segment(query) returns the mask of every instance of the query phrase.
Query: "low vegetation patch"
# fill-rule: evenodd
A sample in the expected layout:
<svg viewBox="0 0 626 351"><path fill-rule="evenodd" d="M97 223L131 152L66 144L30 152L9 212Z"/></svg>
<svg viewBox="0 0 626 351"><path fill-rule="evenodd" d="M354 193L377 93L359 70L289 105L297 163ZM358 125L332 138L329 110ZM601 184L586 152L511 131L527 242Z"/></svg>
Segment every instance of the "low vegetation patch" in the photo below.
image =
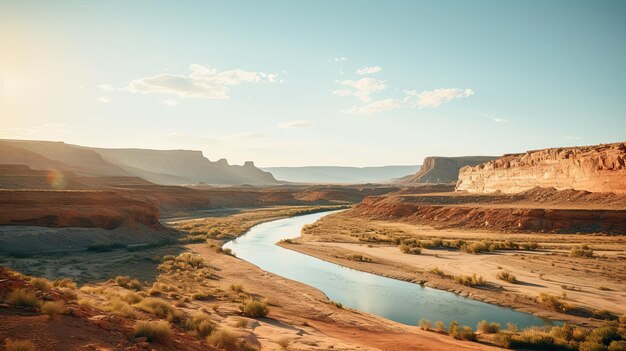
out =
<svg viewBox="0 0 626 351"><path fill-rule="evenodd" d="M53 318L59 314L63 313L65 308L64 307L64 303L61 301L46 301L41 307L41 311L46 314L51 318Z"/></svg>
<svg viewBox="0 0 626 351"><path fill-rule="evenodd" d="M42 301L39 299L34 291L26 289L19 289L10 293L7 298L7 302L15 306L35 308L39 308L42 304Z"/></svg>
<svg viewBox="0 0 626 351"><path fill-rule="evenodd" d="M370 257L359 254L352 254L348 256L347 255L347 259L354 261L365 262L373 262L373 259Z"/></svg>
<svg viewBox="0 0 626 351"><path fill-rule="evenodd" d="M5 347L7 351L37 351L37 349L34 343L29 340L18 340L6 339L5 343Z"/></svg>
<svg viewBox="0 0 626 351"><path fill-rule="evenodd" d="M506 281L510 283L517 283L517 281L516 276L509 272L505 271L501 271L499 272L498 272L496 277L501 280Z"/></svg>
<svg viewBox="0 0 626 351"><path fill-rule="evenodd" d="M456 282L463 285L473 287L478 286L482 286L486 284L486 280L481 276L474 274L470 275L459 275L454 277L455 282Z"/></svg>
<svg viewBox="0 0 626 351"><path fill-rule="evenodd" d="M583 245L579 247L575 247L571 249L570 254L571 257L593 257L594 255L594 251L587 245Z"/></svg>
<svg viewBox="0 0 626 351"><path fill-rule="evenodd" d="M410 254L417 255L421 254L421 250L422 251L420 247L412 246L404 244L403 244L399 246L400 251L406 254Z"/></svg>
<svg viewBox="0 0 626 351"><path fill-rule="evenodd" d="M176 322L180 321L182 317L182 313L176 308L164 300L156 298L145 298L140 302L134 305L136 307L146 312L153 314L159 318L166 319L171 322Z"/></svg>
<svg viewBox="0 0 626 351"><path fill-rule="evenodd" d="M431 329L431 325L430 320L426 319L420 319L418 322L418 327L419 325L420 329L425 330L427 331Z"/></svg>
<svg viewBox="0 0 626 351"><path fill-rule="evenodd" d="M268 312L267 302L258 300L250 299L246 299L243 303L240 308L244 316L252 318L261 318L267 316Z"/></svg>
<svg viewBox="0 0 626 351"><path fill-rule="evenodd" d="M485 320L481 320L477 325L476 330L481 333L486 334L492 334L496 333L500 331L500 324L495 322L490 323Z"/></svg>
<svg viewBox="0 0 626 351"><path fill-rule="evenodd" d="M157 341L162 342L167 340L172 337L172 332L170 328L170 324L165 321L137 321L134 327L134 335L137 337L146 337L150 341Z"/></svg>
<svg viewBox="0 0 626 351"><path fill-rule="evenodd" d="M234 351L238 349L237 340L235 336L229 331L224 329L221 329L216 331L206 338L206 342L210 345L220 349L223 349L229 351Z"/></svg>
<svg viewBox="0 0 626 351"><path fill-rule="evenodd" d="M543 305L553 310L563 312L567 312L571 308L568 304L564 302L562 296L553 295L543 292L538 295L537 301Z"/></svg>
<svg viewBox="0 0 626 351"><path fill-rule="evenodd" d="M199 338L204 338L208 336L215 331L216 327L214 323L209 319L209 316L203 313L198 313L192 317L187 319L185 323L185 328Z"/></svg>

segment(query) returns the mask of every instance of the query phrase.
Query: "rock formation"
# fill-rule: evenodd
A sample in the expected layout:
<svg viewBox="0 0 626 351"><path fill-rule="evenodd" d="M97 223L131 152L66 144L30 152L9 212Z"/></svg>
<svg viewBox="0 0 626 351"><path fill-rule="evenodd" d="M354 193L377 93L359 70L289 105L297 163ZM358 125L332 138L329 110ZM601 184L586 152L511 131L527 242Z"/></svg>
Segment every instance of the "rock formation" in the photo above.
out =
<svg viewBox="0 0 626 351"><path fill-rule="evenodd" d="M463 190L472 193L489 193L499 191L505 193L515 193L525 191L535 187L554 188L558 190L568 189L581 190L592 192L612 192L618 194L626 194L626 142L592 146L542 149L519 154L509 154L492 161L472 167L465 167L460 170L459 179L455 190Z"/></svg>
<svg viewBox="0 0 626 351"><path fill-rule="evenodd" d="M422 167L416 174L403 177L398 180L397 183L404 184L444 183L453 183L457 181L460 168L467 166L473 166L496 159L496 157L486 156L443 157L437 156L425 157Z"/></svg>
<svg viewBox="0 0 626 351"><path fill-rule="evenodd" d="M262 185L279 184L272 175L257 168L250 160L242 166L230 165L223 159L214 163L203 156L201 151L177 150L119 149L92 148L66 144L61 142L14 140L0 140L0 164L22 164L37 170L56 170L84 176L129 177L139 177L158 184L193 184L197 183L220 184L243 184Z"/></svg>

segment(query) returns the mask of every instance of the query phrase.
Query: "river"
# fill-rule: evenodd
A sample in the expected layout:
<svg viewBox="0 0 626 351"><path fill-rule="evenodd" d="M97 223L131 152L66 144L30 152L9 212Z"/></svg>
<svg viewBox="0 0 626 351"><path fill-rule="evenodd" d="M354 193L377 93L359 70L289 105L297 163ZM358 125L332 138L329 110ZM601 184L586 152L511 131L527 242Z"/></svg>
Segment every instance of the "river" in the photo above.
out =
<svg viewBox="0 0 626 351"><path fill-rule="evenodd" d="M553 322L525 313L459 296L453 293L355 270L280 247L274 244L283 239L298 237L303 226L314 222L333 211L305 215L272 221L255 226L242 236L225 244L224 248L230 248L240 258L254 264L264 270L314 287L325 293L331 300L339 302L348 307L373 314L408 325L416 325L420 319L428 319L432 322L440 320L446 323L455 320L464 325L475 327L476 323L482 320L500 323L503 327L510 321L522 327L547 325Z"/></svg>

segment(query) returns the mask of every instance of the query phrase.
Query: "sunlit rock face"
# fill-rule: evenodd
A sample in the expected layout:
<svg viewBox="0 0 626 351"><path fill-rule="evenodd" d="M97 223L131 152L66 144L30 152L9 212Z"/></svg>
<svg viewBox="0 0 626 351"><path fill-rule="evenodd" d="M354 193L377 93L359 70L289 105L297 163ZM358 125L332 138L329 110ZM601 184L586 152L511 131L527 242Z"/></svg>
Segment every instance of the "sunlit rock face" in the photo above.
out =
<svg viewBox="0 0 626 351"><path fill-rule="evenodd" d="M473 193L489 193L499 191L505 193L515 193L525 191L537 187L550 187L559 190L572 189L593 192L612 192L618 194L626 194L626 142L581 147L557 148L530 151L522 154L511 154L483 164L471 167L465 167L460 170L456 190L461 190Z"/></svg>

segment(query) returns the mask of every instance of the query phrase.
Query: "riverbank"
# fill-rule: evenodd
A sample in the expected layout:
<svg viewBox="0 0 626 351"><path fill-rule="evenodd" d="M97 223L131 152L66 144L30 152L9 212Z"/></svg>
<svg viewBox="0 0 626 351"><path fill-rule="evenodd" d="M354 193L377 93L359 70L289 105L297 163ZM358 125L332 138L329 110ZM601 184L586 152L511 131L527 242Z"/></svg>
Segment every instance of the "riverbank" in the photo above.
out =
<svg viewBox="0 0 626 351"><path fill-rule="evenodd" d="M437 230L427 227L394 222L365 220L347 211L325 217L316 223L305 228L301 238L279 243L283 247L354 269L450 291L469 298L511 308L545 318L564 321L585 326L598 326L602 320L588 317L592 313L604 314L606 310L616 315L624 314L626 295L623 290L624 273L622 260L623 244L618 237L579 235L560 236L540 234L507 234L507 239L522 242L540 242L543 249L539 251L515 250L475 255L455 250L423 249L420 255L402 254L397 246L383 240L395 235L410 236L418 239L431 240L435 238L449 240L502 240L501 233L452 230ZM594 259L586 258L568 257L569 249L582 240L589 241L597 248L604 250L596 253L609 256ZM536 300L541 291L558 297L574 309L567 314L555 311ZM475 273L486 278L487 285L479 287L470 287L456 283L450 276L459 275L470 275ZM510 272L518 278L514 284L495 278L500 271Z"/></svg>

